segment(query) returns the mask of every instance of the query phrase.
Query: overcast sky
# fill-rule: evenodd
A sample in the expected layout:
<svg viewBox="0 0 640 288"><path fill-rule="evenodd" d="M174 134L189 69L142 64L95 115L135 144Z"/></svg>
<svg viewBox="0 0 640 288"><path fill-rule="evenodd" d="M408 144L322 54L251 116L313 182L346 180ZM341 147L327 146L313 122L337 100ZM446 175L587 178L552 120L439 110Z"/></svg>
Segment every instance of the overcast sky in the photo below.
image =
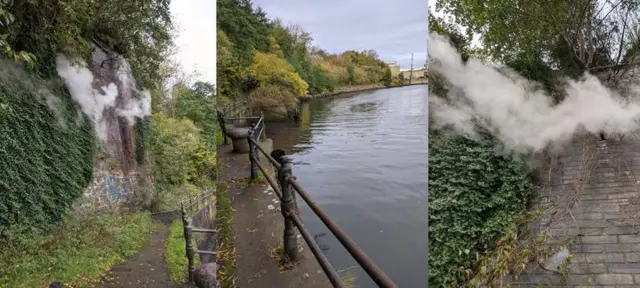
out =
<svg viewBox="0 0 640 288"><path fill-rule="evenodd" d="M213 84L216 84L216 1L210 0L172 0L170 8L174 23L177 26L179 34L175 42L178 47L178 53L174 56L181 65L184 73L190 74L197 70L198 74L196 80L206 81Z"/></svg>
<svg viewBox="0 0 640 288"><path fill-rule="evenodd" d="M331 53L342 52L346 50L358 50L372 49L376 51L382 60L398 62L402 68L409 68L411 64L411 53L414 53L414 68L423 67L426 61L428 18L428 5L426 0L400 0L396 1L382 0L326 0L322 1L300 0L254 0L254 5L262 7L270 19L279 18L286 24L293 23L298 24L314 38L314 44Z"/></svg>

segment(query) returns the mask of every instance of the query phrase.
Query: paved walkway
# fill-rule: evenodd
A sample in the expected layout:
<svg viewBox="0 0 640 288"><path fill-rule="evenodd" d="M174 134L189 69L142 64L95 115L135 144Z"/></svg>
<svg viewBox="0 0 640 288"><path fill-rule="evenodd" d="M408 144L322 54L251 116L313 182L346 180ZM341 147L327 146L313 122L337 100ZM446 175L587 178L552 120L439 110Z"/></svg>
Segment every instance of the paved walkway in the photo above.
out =
<svg viewBox="0 0 640 288"><path fill-rule="evenodd" d="M164 256L165 246L169 231L169 226L163 225L152 233L150 243L134 257L122 263L111 268L108 276L100 283L100 287L116 288L133 287L149 288L164 287L162 288L182 287L171 282L168 271L165 265Z"/></svg>
<svg viewBox="0 0 640 288"><path fill-rule="evenodd" d="M272 252L282 243L284 227L283 218L279 209L280 205L274 192L267 189L268 184L248 187L246 180L249 176L249 163L248 154L233 154L231 144L220 146L218 152L219 158L224 164L221 180L227 182L229 187L228 191L234 210L233 228L235 236L237 275L237 283L240 288L269 288L306 287L310 288L323 287L332 287L324 273L301 236L298 236L301 260L296 266L289 270L281 269ZM266 167L271 165L266 161L261 161Z"/></svg>
<svg viewBox="0 0 640 288"><path fill-rule="evenodd" d="M591 136L575 141L558 160L554 169L544 176L549 185L541 194L552 205L555 212L542 219L542 224L554 238L559 240L568 237L575 237L575 243L569 250L573 256L566 275L552 271L536 271L523 277L522 280L532 284L522 285L528 287L560 287L640 287L640 188L640 140L629 135L621 140L613 139L602 140ZM546 267L552 270L556 268Z"/></svg>

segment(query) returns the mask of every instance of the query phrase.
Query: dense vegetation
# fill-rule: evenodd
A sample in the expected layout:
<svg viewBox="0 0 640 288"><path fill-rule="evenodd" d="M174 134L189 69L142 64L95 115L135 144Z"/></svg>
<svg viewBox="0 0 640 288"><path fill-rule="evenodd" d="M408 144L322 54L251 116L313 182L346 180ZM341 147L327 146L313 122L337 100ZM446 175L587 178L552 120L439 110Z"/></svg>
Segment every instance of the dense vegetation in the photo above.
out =
<svg viewBox="0 0 640 288"><path fill-rule="evenodd" d="M633 62L637 56L640 9L636 1L600 1L590 0L568 1L548 1L541 5L540 1L493 0L480 1L440 0L435 8L445 14L450 21L429 16L430 30L448 36L465 61L472 55L511 68L527 78L539 82L559 102L562 98L563 79L578 78L586 71L598 71L603 67L611 67L607 83L615 85L623 78L627 68L618 64ZM435 286L460 287L472 277L482 275L495 280L506 273L521 271L522 267L513 268L515 262L518 266L526 264L532 255L527 255L522 261L502 248L498 243L504 240L517 241L519 219L524 213L533 188L529 169L517 159L517 155L499 155L495 153L496 139L485 133L479 139L469 139L442 131L430 131L429 188L430 284ZM447 98L447 82L430 70L430 93ZM470 40L474 34L479 35L482 47L471 49ZM486 267L487 262L501 267ZM476 284L488 279L473 279ZM493 255L495 250L506 255ZM494 268L499 275L492 275ZM491 257L492 261L482 261Z"/></svg>
<svg viewBox="0 0 640 288"><path fill-rule="evenodd" d="M73 0L68 1L18 0L1 0L0 5L0 22L0 48L9 57L15 56L19 59L34 60L34 68L42 77L56 77L55 62L55 53L62 53L69 56L80 56L90 61L92 41L96 40L109 47L129 60L136 78L144 88L158 88L166 74L163 65L172 42L171 32L172 26L169 9L170 0L115 1L113 0L103 1Z"/></svg>
<svg viewBox="0 0 640 288"><path fill-rule="evenodd" d="M564 77L579 77L585 72L600 67L625 63L635 60L639 45L637 33L639 27L640 7L636 1L630 0L614 1L581 0L573 1L550 1L541 5L539 1L493 0L480 2L453 0L438 1L436 6L438 10L454 17L455 23L461 25L466 29L466 38L475 33L480 34L483 47L478 54L499 62L508 64L526 76L548 85L551 77L549 72L553 70L553 76ZM617 78L621 72L620 67L613 70Z"/></svg>
<svg viewBox="0 0 640 288"><path fill-rule="evenodd" d="M220 97L225 100L249 97L256 108L263 109L279 106L291 109L297 102L299 98L308 94L317 94L352 85L383 84L388 86L392 84L391 73L388 65L379 59L375 51L346 51L340 54L332 54L311 45L312 36L296 25L286 26L278 19L270 20L262 9L254 9L250 0L222 0L217 3L218 40L217 45L218 92Z"/></svg>
<svg viewBox="0 0 640 288"><path fill-rule="evenodd" d="M0 47L3 55L16 61L15 66L3 61L1 74L2 128L7 137L1 142L4 172L0 178L7 201L2 201L0 207L3 217L0 221L0 233L5 239L8 234L17 237L20 231L35 231L53 226L67 213L72 202L81 194L91 178L95 143L90 121L79 116L66 88L62 85L56 72L55 61L57 52L72 57L78 56L87 60L91 58L92 42L96 41L127 57L133 68L135 76L144 87L160 88L168 75L162 68L164 59L172 42L170 37L171 25L167 1L120 2L116 1L93 1L79 0L51 3L44 1L2 0L0 4ZM30 72L17 72L9 66L30 67ZM145 145L139 145L138 155L141 160ZM146 128L136 130L140 136L144 136Z"/></svg>
<svg viewBox="0 0 640 288"><path fill-rule="evenodd" d="M56 56L59 52L70 58L79 57L90 64L94 44L124 56L130 64L138 85L151 91L153 116L135 120L136 154L140 172L150 171L155 181L151 203L131 203L130 208L156 210L176 207L182 198L212 187L215 179L215 144L219 137L216 125L214 87L208 83L194 81L178 74L177 65L169 59L173 50L173 30L168 0L114 1L94 1L82 0L54 1L0 0L0 56L0 74L0 131L3 136L0 142L0 195L0 246L6 248L1 255L4 266L0 272L0 286L40 287L55 279L77 284L81 281L93 281L103 276L110 266L137 252L150 236L152 228L149 215L137 212L123 215L88 215L85 219L70 213L72 205L83 193L91 180L95 154L101 152L90 120L83 115L56 72Z"/></svg>
<svg viewBox="0 0 640 288"><path fill-rule="evenodd" d="M476 253L483 253L494 249L498 239L512 229L526 208L527 202L533 191L533 186L527 165L507 155L499 156L495 152L496 143L489 136L481 140L473 140L460 136L448 135L444 132L432 132L429 136L429 262L429 284L434 286L459 287L464 283L467 269L473 268L478 260Z"/></svg>

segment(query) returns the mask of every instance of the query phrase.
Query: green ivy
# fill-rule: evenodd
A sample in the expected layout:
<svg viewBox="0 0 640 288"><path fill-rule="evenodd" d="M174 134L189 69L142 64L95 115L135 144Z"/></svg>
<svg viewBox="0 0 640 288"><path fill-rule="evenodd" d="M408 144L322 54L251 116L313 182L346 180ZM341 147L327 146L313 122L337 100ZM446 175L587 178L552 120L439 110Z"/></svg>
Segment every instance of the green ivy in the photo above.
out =
<svg viewBox="0 0 640 288"><path fill-rule="evenodd" d="M88 119L79 114L68 92L60 80L45 82L28 74L6 60L1 60L0 65L0 136L0 198L0 239L17 237L23 233L37 231L52 227L66 214L75 199L82 195L91 178L95 143L93 129Z"/></svg>
<svg viewBox="0 0 640 288"><path fill-rule="evenodd" d="M477 260L476 253L494 250L497 239L506 233L526 210L526 205L533 191L533 184L530 170L526 164L513 157L496 153L497 142L488 135L479 141L460 136L450 135L440 131L432 131L429 136L430 153L429 166L429 284L435 287L461 287L465 280L465 269L473 268Z"/></svg>

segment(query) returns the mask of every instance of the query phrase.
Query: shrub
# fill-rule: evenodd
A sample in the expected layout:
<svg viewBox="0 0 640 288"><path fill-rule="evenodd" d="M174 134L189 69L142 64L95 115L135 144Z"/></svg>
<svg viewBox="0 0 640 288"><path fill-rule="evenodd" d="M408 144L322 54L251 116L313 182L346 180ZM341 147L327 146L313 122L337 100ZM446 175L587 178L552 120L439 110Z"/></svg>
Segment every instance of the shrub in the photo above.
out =
<svg viewBox="0 0 640 288"><path fill-rule="evenodd" d="M193 196L198 194L201 188L210 185L208 180L213 179L215 173L216 153L202 138L199 130L191 120L167 118L159 114L153 114L149 140L149 148L153 159L152 164L153 173L156 183L157 192L154 209L171 209L176 208L180 200L189 195Z"/></svg>
<svg viewBox="0 0 640 288"><path fill-rule="evenodd" d="M464 283L465 269L472 268L476 261L476 253L482 253L493 249L498 238L506 233L526 210L526 205L533 190L533 185L530 171L526 164L508 155L498 155L495 150L496 142L488 136L484 139L474 140L459 136L448 135L440 131L433 131L429 137L430 152L429 162L429 284L434 286L459 287Z"/></svg>
<svg viewBox="0 0 640 288"><path fill-rule="evenodd" d="M0 193L0 238L19 237L22 233L38 231L52 227L66 214L74 201L81 195L91 179L95 146L94 134L89 120L79 114L68 92L61 81L44 82L18 69L10 61L2 60L0 64L0 136Z"/></svg>

